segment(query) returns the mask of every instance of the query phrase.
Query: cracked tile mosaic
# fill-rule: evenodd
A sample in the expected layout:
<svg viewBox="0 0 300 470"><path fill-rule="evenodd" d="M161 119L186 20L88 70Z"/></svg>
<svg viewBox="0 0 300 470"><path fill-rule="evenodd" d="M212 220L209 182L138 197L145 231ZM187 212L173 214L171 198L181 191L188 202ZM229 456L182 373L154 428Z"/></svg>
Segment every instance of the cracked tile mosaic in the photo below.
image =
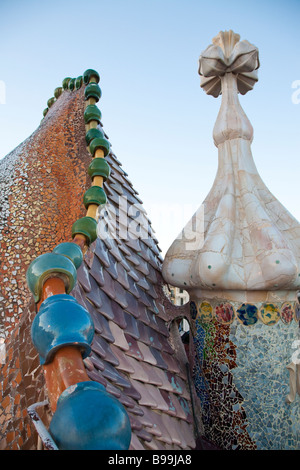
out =
<svg viewBox="0 0 300 470"><path fill-rule="evenodd" d="M299 448L299 400L295 399L291 403L287 401L293 375L289 377L288 365L291 361L295 342L298 337L298 324L295 320L295 307L290 303L285 303L282 307L281 311L272 304L261 304L259 320L256 308L253 322L253 315L245 316L243 311L243 320L250 319L250 321L242 321L238 318L228 324L221 323L217 315L209 321L199 313L194 324L195 331L193 336L195 356L194 369L193 373L196 389L202 405L202 418L205 429L205 435L222 449L233 450L241 449L245 450L252 449L290 450Z"/></svg>
<svg viewBox="0 0 300 470"><path fill-rule="evenodd" d="M257 449L284 450L294 450L299 448L299 440L300 426L299 422L300 406L299 399L290 404L286 403L286 397L289 392L289 374L286 366L290 363L293 351L292 344L298 333L298 324L294 322L287 324L279 321L271 326L258 323L251 329L235 323L231 330L230 338L233 343L237 345L236 367L232 371L235 384L243 397L243 406L249 423L247 429L252 440L256 442Z"/></svg>

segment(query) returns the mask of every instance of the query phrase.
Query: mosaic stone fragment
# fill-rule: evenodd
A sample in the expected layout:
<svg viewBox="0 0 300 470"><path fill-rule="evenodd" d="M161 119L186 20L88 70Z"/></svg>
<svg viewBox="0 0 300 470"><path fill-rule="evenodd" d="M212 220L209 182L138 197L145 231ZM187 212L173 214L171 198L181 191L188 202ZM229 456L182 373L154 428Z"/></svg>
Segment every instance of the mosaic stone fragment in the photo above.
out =
<svg viewBox="0 0 300 470"><path fill-rule="evenodd" d="M241 323L247 326L250 325L254 325L258 320L258 310L256 306L252 304L247 304L243 303L237 310L237 316Z"/></svg>
<svg viewBox="0 0 300 470"><path fill-rule="evenodd" d="M207 301L202 301L199 305L199 309L197 315L200 321L203 322L207 322L211 320L213 316L213 309L211 304Z"/></svg>
<svg viewBox="0 0 300 470"><path fill-rule="evenodd" d="M260 309L260 315L262 320L264 324L268 325L272 325L278 322L280 318L280 312L277 306L271 303L264 303L262 307Z"/></svg>
<svg viewBox="0 0 300 470"><path fill-rule="evenodd" d="M288 324L293 320L294 316L294 309L292 303L287 302L282 305L280 314L281 316L282 321L287 324Z"/></svg>
<svg viewBox="0 0 300 470"><path fill-rule="evenodd" d="M214 309L216 319L221 323L226 324L231 324L234 319L235 314L233 306L229 303L219 303L219 304L215 306L215 311Z"/></svg>

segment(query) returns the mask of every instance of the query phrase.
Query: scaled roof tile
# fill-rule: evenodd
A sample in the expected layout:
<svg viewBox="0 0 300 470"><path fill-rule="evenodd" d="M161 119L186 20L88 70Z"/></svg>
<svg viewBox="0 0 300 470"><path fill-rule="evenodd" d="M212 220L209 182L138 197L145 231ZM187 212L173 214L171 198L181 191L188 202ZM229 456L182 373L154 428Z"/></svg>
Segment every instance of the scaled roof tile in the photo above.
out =
<svg viewBox="0 0 300 470"><path fill-rule="evenodd" d="M116 367L119 370L121 370L131 375L135 373L135 368L132 366L131 362L132 358L128 357L124 353L121 348L119 348L117 344L112 344L111 346L111 350L113 353L118 359L119 363Z"/></svg>
<svg viewBox="0 0 300 470"><path fill-rule="evenodd" d="M166 412L168 410L168 406L161 394L159 388L151 384L146 384L148 391L151 394L155 400L157 405L156 404L156 409L162 411Z"/></svg>
<svg viewBox="0 0 300 470"><path fill-rule="evenodd" d="M141 439L142 439L147 442L151 442L152 441L152 437L151 434L146 431L144 427L142 430L136 431L136 435Z"/></svg>
<svg viewBox="0 0 300 470"><path fill-rule="evenodd" d="M138 344L139 349L141 352L143 356L145 362L154 365L159 365L156 359L156 358L152 352L150 347L141 342L137 342Z"/></svg>
<svg viewBox="0 0 300 470"><path fill-rule="evenodd" d="M158 450L179 448L184 449L195 447L191 417L191 398L187 383L182 378L185 365L181 358L185 355L183 345L177 344L173 347L172 332L168 326L179 316L179 310L173 306L163 294L161 270L162 258L155 234L141 200L112 150L106 158L112 173L104 184L107 200L106 210L109 230L113 230L116 226L112 216L116 215L117 227L126 213L119 205L120 199L124 199L128 206L129 219L127 237L123 238L118 233L97 238L90 246L78 271L78 282L71 293L91 314L95 328L95 333L90 356L85 360L88 377L100 383L123 404L129 415L132 426L131 450L149 449ZM75 149L69 144L74 160L83 158L82 169L86 171L91 160L86 148L83 114L84 89L64 91L48 112L43 125L46 134L52 135L46 150L47 155L56 154L50 143L58 137L53 131L60 113L64 114L61 122L72 112L78 122L76 133L73 137ZM84 210L77 207L85 190L91 183L86 175L86 184L78 184L76 200L72 200L79 217ZM64 237L71 229L70 214L66 214L66 222L62 219ZM64 130L62 125L59 136L64 136ZM121 230L127 228L120 224Z"/></svg>
<svg viewBox="0 0 300 470"><path fill-rule="evenodd" d="M150 392L147 387L147 384L144 383L134 379L130 379L134 387L139 393L141 397L139 400L139 405L143 405L144 406L153 408L157 408L157 403L155 398Z"/></svg>
<svg viewBox="0 0 300 470"><path fill-rule="evenodd" d="M140 408L143 414L140 417L140 422L147 428L152 427L154 424L152 417L152 413L151 408L149 408L146 406L144 406L140 405Z"/></svg>
<svg viewBox="0 0 300 470"><path fill-rule="evenodd" d="M132 433L132 435L129 450L145 450L145 448L141 442L138 438L135 433Z"/></svg>
<svg viewBox="0 0 300 470"><path fill-rule="evenodd" d="M140 393L137 391L133 385L132 383L131 386L132 387L127 388L126 391L126 395L137 401L139 401L141 397ZM143 413L139 406L135 405L134 408L133 412L138 415L142 417Z"/></svg>
<svg viewBox="0 0 300 470"><path fill-rule="evenodd" d="M168 369L167 365L163 359L161 355L160 351L151 346L149 346L149 351L154 358L155 362L152 363L158 366L157 367L167 370Z"/></svg>
<svg viewBox="0 0 300 470"><path fill-rule="evenodd" d="M125 388L130 388L131 384L128 379L123 375L117 371L118 370L106 361L102 360L104 367L102 374L105 378L112 381L114 385L116 385Z"/></svg>
<svg viewBox="0 0 300 470"><path fill-rule="evenodd" d="M142 363L133 357L131 357L127 356L127 360L130 366L132 367L133 371L131 374L131 378L137 380L138 380L144 383L148 383L150 381L149 376L149 374L147 370Z"/></svg>
<svg viewBox="0 0 300 470"><path fill-rule="evenodd" d="M187 417L186 416L177 398L174 394L162 389L161 393L164 399L168 405L168 414L175 416L178 418L184 419Z"/></svg>
<svg viewBox="0 0 300 470"><path fill-rule="evenodd" d="M140 298L140 294L137 288L136 283L138 283L140 279L139 278L138 276L134 277L133 276L133 270L131 270L128 276L128 283L129 285L128 290L132 295L138 299Z"/></svg>
<svg viewBox="0 0 300 470"><path fill-rule="evenodd" d="M126 340L129 347L128 352L127 350L127 355L134 358L139 360L144 361L144 357L142 353L141 349L137 341L132 336L125 332L124 335Z"/></svg>
<svg viewBox="0 0 300 470"><path fill-rule="evenodd" d="M173 355L169 354L164 351L161 351L161 355L163 360L167 365L167 369L172 372L179 374L180 374L180 368L177 361L176 360Z"/></svg>
<svg viewBox="0 0 300 470"><path fill-rule="evenodd" d="M97 335L92 345L92 350L98 354L99 356L107 361L111 364L115 366L119 366L119 361L117 357L113 354L109 345L103 337L99 335Z"/></svg>
<svg viewBox="0 0 300 470"><path fill-rule="evenodd" d="M173 423L173 419L167 414L163 413L161 417L162 418L162 422L167 430L170 436L172 443L172 444L179 445L181 444L181 435L179 434L177 426L173 426L172 423Z"/></svg>
<svg viewBox="0 0 300 470"><path fill-rule="evenodd" d="M86 262L83 262L77 271L77 277L78 281L84 289L86 292L90 292L92 288L90 280L90 277L88 269L85 263Z"/></svg>
<svg viewBox="0 0 300 470"><path fill-rule="evenodd" d="M89 378L93 381L95 381L99 383L105 387L107 387L108 383L108 381L101 375L95 370L91 371L87 371L87 374Z"/></svg>
<svg viewBox="0 0 300 470"><path fill-rule="evenodd" d="M111 301L110 303L110 307L113 314L113 320L120 328L125 329L127 325L125 319L124 315L124 311L121 306L114 301Z"/></svg>
<svg viewBox="0 0 300 470"><path fill-rule="evenodd" d="M118 262L116 266L117 272L117 278L119 283L127 290L129 290L130 287L129 282L127 271L123 265L122 266L121 262Z"/></svg>
<svg viewBox="0 0 300 470"><path fill-rule="evenodd" d="M180 405L182 409L184 414L183 419L185 419L190 423L194 422L193 421L193 417L191 411L191 410L187 401L184 397L179 397L178 400Z"/></svg>
<svg viewBox="0 0 300 470"><path fill-rule="evenodd" d="M155 439L154 438L149 442L145 442L145 448L151 451L157 451L159 450L164 451L166 450L166 446L165 446L161 443Z"/></svg>
<svg viewBox="0 0 300 470"><path fill-rule="evenodd" d="M136 319L133 315L131 315L125 311L124 312L124 316L126 323L126 333L127 333L131 336L137 340L141 339L140 338L140 333L139 324L141 324L141 322Z"/></svg>
<svg viewBox="0 0 300 470"><path fill-rule="evenodd" d="M133 413L139 416L142 414L142 413L139 407L136 402L137 399L132 397L123 391L121 391L120 400L121 403ZM141 396L137 390L138 396L139 397ZM127 389L130 390L132 389Z"/></svg>
<svg viewBox="0 0 300 470"><path fill-rule="evenodd" d="M94 323L95 328L98 333L100 333L101 337L108 341L110 343L114 343L115 339L110 329L108 320L102 315L101 315L96 311L98 310L93 310L92 318Z"/></svg>
<svg viewBox="0 0 300 470"><path fill-rule="evenodd" d="M106 247L102 239L97 238L97 239L95 242L95 248L94 252L104 266L109 267L110 263L109 257L108 256L108 252Z"/></svg>
<svg viewBox="0 0 300 470"><path fill-rule="evenodd" d="M154 426L148 430L148 431L153 433L158 441L162 441L170 445L172 444L172 439L169 431L166 427L162 419L162 414L156 413L152 413L152 415L151 416L154 422Z"/></svg>
<svg viewBox="0 0 300 470"><path fill-rule="evenodd" d="M93 294L92 296L90 292L87 296L88 299L95 303L95 304L98 308L99 313L103 314L108 320L114 320L115 318L115 312L113 308L113 304L107 294L102 290L98 287L93 290L93 291L94 296Z"/></svg>
<svg viewBox="0 0 300 470"><path fill-rule="evenodd" d="M143 364L143 369L147 372L149 383L154 385L160 387L163 385L163 381L158 371L160 370L158 368L146 363Z"/></svg>
<svg viewBox="0 0 300 470"><path fill-rule="evenodd" d="M128 411L128 415L130 422L132 431L137 431L135 430L141 431L139 430L143 429L143 425L142 424L137 417L133 414L129 412Z"/></svg>
<svg viewBox="0 0 300 470"><path fill-rule="evenodd" d="M103 273L103 266L97 257L94 257L93 261L91 265L90 274L96 281L99 286L103 286L105 283L105 279ZM83 273L80 272L80 270L81 266L78 271L78 280L79 282L84 288L87 292L90 292L91 288L90 282L89 285L89 291L86 287L85 289L85 283L84 285L83 280L87 285L86 277L83 277Z"/></svg>
<svg viewBox="0 0 300 470"><path fill-rule="evenodd" d="M128 351L130 348L124 333L124 331L118 324L111 321L109 324L110 329L115 339L115 343L114 341L115 346L124 351Z"/></svg>
<svg viewBox="0 0 300 470"><path fill-rule="evenodd" d="M106 391L111 394L116 398L120 399L122 394L120 390L116 387L112 385L112 384L108 382L106 386Z"/></svg>

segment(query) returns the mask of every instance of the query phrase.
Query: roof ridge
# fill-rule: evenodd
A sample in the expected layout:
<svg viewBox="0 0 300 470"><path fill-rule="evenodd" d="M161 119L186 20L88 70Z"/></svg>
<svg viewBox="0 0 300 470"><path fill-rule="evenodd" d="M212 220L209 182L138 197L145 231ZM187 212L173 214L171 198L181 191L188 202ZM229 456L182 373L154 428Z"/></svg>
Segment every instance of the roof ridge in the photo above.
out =
<svg viewBox="0 0 300 470"><path fill-rule="evenodd" d="M54 97L48 100L48 107L43 113L45 118L49 109L65 90L79 89L84 84L85 109L84 116L87 147L93 159L88 168L88 173L92 180L92 185L84 193L83 202L87 211L85 216L73 222L71 233L73 242L59 243L52 252L38 256L30 265L26 274L27 283L34 297L38 312L32 324L31 334L33 343L38 351L44 370L50 403L53 414L49 430L59 449L103 449L112 447L121 450L128 449L131 439L131 431L129 418L125 409L121 403L106 391L105 387L89 378L83 360L90 355L95 329L91 314L70 294L77 282L77 269L82 265L83 257L89 245L95 241L98 235L97 230L98 207L105 204L108 200L102 185L110 173L110 168L105 158L110 150L110 144L98 126L101 119L101 112L96 105L101 96L101 90L98 84L100 76L94 69L87 69L84 74L76 79L67 78L63 80L63 87L56 88ZM115 358L103 338L100 350L104 355L110 352L110 357ZM65 430L66 421L75 432L72 438ZM68 371L62 372L61 366L66 360L71 361ZM111 418L104 421L103 411L106 414L106 407L112 410ZM89 411L95 419L86 421L84 418ZM73 411L71 416L68 411L70 406ZM47 324L46 331L43 325L44 320ZM98 424L103 422L103 427Z"/></svg>

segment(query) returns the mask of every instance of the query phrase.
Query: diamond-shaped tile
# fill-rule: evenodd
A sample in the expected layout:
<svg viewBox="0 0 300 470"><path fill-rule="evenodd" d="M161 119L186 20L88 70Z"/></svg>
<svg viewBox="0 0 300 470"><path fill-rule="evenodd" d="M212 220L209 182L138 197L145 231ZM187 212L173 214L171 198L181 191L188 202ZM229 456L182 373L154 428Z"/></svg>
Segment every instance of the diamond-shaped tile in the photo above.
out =
<svg viewBox="0 0 300 470"><path fill-rule="evenodd" d="M86 292L90 292L92 288L91 285L90 280L89 271L85 263L86 262L82 262L80 266L77 270L77 279L78 281L82 286Z"/></svg>
<svg viewBox="0 0 300 470"><path fill-rule="evenodd" d="M140 334L139 330L138 321L134 316L124 311L124 317L127 325L126 328L126 333L127 333L134 338L138 340L140 338Z"/></svg>
<svg viewBox="0 0 300 470"><path fill-rule="evenodd" d="M92 266L90 270L90 273L97 282L99 286L103 286L105 282L105 280L103 274L103 266L97 257L94 257L94 260Z"/></svg>
<svg viewBox="0 0 300 470"><path fill-rule="evenodd" d="M99 238L97 238L95 244L96 242L95 249L95 254L104 266L109 267L110 263L110 261L108 255L108 251L106 246L103 241Z"/></svg>
<svg viewBox="0 0 300 470"><path fill-rule="evenodd" d="M135 370L130 363L129 359L132 359L128 357L127 357L125 353L117 345L111 344L111 349L112 353L116 356L119 362L119 364L115 367L119 370L123 371L127 373L132 374L136 371Z"/></svg>
<svg viewBox="0 0 300 470"><path fill-rule="evenodd" d="M109 321L109 326L113 336L114 336L115 340L114 345L124 351L129 351L130 347L129 346L123 330L122 328L112 321Z"/></svg>

